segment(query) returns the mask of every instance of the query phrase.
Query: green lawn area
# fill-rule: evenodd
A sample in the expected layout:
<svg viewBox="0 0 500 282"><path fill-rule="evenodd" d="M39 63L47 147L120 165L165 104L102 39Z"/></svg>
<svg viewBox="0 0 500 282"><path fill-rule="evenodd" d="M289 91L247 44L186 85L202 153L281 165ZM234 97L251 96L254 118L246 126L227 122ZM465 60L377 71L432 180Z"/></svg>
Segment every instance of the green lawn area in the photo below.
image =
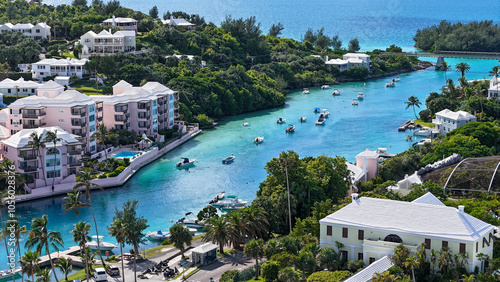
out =
<svg viewBox="0 0 500 282"><path fill-rule="evenodd" d="M82 280L85 279L86 274L85 273L85 269L81 269L81 270L68 276L69 281L78 279ZM103 265L96 265L92 267L94 269L99 267L103 267ZM60 280L58 281L67 281L64 278Z"/></svg>
<svg viewBox="0 0 500 282"><path fill-rule="evenodd" d="M67 57L76 59L72 51L66 50L63 54L64 57Z"/></svg>
<svg viewBox="0 0 500 282"><path fill-rule="evenodd" d="M97 87L95 82L89 81L85 81L79 80L71 84L71 87L87 95L91 95L102 94L102 89L104 86L100 85L99 84L99 89L97 93ZM111 87L115 84L114 80L113 82L109 81L105 81L105 85Z"/></svg>
<svg viewBox="0 0 500 282"><path fill-rule="evenodd" d="M433 128L434 126L434 124L429 122L425 122L420 119L416 119L415 121L414 119L414 122L430 128Z"/></svg>

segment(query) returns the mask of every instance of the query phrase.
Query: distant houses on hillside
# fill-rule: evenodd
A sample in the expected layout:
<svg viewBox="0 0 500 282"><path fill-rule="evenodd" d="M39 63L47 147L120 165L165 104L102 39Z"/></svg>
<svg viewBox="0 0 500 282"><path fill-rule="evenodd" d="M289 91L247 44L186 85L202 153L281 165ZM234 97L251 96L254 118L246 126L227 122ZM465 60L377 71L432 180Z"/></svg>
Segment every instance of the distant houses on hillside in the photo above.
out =
<svg viewBox="0 0 500 282"><path fill-rule="evenodd" d="M7 23L0 25L0 33L9 32L7 31L17 32L21 32L27 36L31 37L36 41L40 41L43 39L51 40L51 36L50 32L51 28L50 26L43 22L44 23L38 23L34 25L30 23L21 23L15 24Z"/></svg>
<svg viewBox="0 0 500 282"><path fill-rule="evenodd" d="M354 66L365 66L369 71L370 69L370 56L366 54L362 53L348 53L344 55L342 59L334 59L328 60L328 56L326 57L325 64L329 65L333 65L338 67L340 71L345 71L349 69Z"/></svg>
<svg viewBox="0 0 500 282"><path fill-rule="evenodd" d="M117 53L122 52L130 52L136 50L136 32L131 30L125 31L118 31L112 34L111 30L103 30L97 34L94 31L90 31L81 36L80 42L83 46L82 49L82 58L87 58L94 54L99 55L108 55Z"/></svg>
<svg viewBox="0 0 500 282"><path fill-rule="evenodd" d="M135 31L137 34L137 20L130 18L115 17L113 14L112 18L104 20L101 25L105 28L114 27L124 30L129 31Z"/></svg>

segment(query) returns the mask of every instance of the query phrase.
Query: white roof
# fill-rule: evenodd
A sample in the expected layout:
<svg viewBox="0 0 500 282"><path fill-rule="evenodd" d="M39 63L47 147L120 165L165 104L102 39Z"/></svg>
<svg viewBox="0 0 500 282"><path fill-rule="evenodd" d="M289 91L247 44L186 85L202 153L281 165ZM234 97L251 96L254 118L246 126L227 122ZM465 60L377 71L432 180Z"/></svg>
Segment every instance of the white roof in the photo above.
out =
<svg viewBox="0 0 500 282"><path fill-rule="evenodd" d="M101 101L106 104L126 103L131 102L137 102L143 100L153 100L157 98L157 95L166 94L172 94L176 92L163 85L157 82L149 82L141 87L134 87L126 81L121 80L121 81L114 85L113 87L120 87L127 88L123 93L116 95L89 95L89 97L95 101Z"/></svg>
<svg viewBox="0 0 500 282"><path fill-rule="evenodd" d="M353 64L358 63L358 64L363 63L363 60L356 58L350 58L347 60L348 62Z"/></svg>
<svg viewBox="0 0 500 282"><path fill-rule="evenodd" d="M122 38L126 36L136 36L135 31L126 31L120 30L122 31L116 31L113 35L110 31L106 30L103 30L97 34L95 32L91 31L89 31L83 35L81 36L89 35L94 38Z"/></svg>
<svg viewBox="0 0 500 282"><path fill-rule="evenodd" d="M362 152L360 153L355 157L362 157L373 158L377 158L379 157L379 153L377 151L373 151L368 149L366 149Z"/></svg>
<svg viewBox="0 0 500 282"><path fill-rule="evenodd" d="M437 113L436 112L436 116L441 116L445 118L449 118L455 120L466 120L475 119L475 116L469 113L464 111L460 111L454 112L448 109L445 109L441 111Z"/></svg>
<svg viewBox="0 0 500 282"><path fill-rule="evenodd" d="M79 105L92 105L96 103L89 97L75 90L68 90L63 92L57 96L53 98L36 96L30 96L23 98L19 99L12 103L9 107L16 108L23 108L28 107L30 108L35 107L58 106L69 107ZM56 83L59 87L63 87L62 86ZM37 90L40 91L40 88Z"/></svg>
<svg viewBox="0 0 500 282"><path fill-rule="evenodd" d="M47 132L57 130L57 137L62 139L65 143L78 143L79 141L72 135L57 126L51 127L44 127L32 129L25 129L21 130L6 140L0 141L4 144L11 147L20 148L27 146L30 140L31 142L31 136L32 132L37 132L38 135L42 135L42 141L45 137ZM64 143L58 142L57 145L61 145Z"/></svg>
<svg viewBox="0 0 500 282"><path fill-rule="evenodd" d="M165 56L165 58L174 57L178 58L179 60L182 59L183 56L187 58L187 59L191 61L194 60L194 55L179 55L175 54L173 55L169 55Z"/></svg>
<svg viewBox="0 0 500 282"><path fill-rule="evenodd" d="M19 23L13 26L13 29L30 29L34 27L34 25L30 23L23 24Z"/></svg>
<svg viewBox="0 0 500 282"><path fill-rule="evenodd" d="M405 178L399 181L398 183L404 181L408 181L414 184L422 184L422 181L417 173L417 171L415 171L414 174L410 175L411 176L405 175Z"/></svg>
<svg viewBox="0 0 500 282"><path fill-rule="evenodd" d="M44 59L38 62L32 64L35 65L69 65L82 66L90 60L88 59L80 59L80 60L72 58L73 59L56 59L50 58L52 59Z"/></svg>
<svg viewBox="0 0 500 282"><path fill-rule="evenodd" d="M42 85L37 89L41 90L51 90L64 89L64 87L57 83L52 80L49 81Z"/></svg>
<svg viewBox="0 0 500 282"><path fill-rule="evenodd" d="M137 20L131 18L115 17L114 21L116 22L114 23L126 23L137 22ZM111 19L107 19L104 21L103 22L109 23L107 22L111 23L113 22L113 18L109 18Z"/></svg>
<svg viewBox="0 0 500 282"><path fill-rule="evenodd" d="M20 78L16 81L12 80L7 78L0 82L0 88L16 88L14 87L23 88L37 88L41 86L42 84L32 81L25 81L24 78Z"/></svg>
<svg viewBox="0 0 500 282"><path fill-rule="evenodd" d="M451 207L425 204L384 199L361 197L334 213L327 216L320 220L320 224L328 224L355 228L381 231L389 233L400 234L430 238L435 238L465 242L473 242L484 236L493 230L493 226L465 213L460 213L457 208Z"/></svg>
<svg viewBox="0 0 500 282"><path fill-rule="evenodd" d="M188 22L184 19L168 19L166 20L161 20L163 24L172 24L178 26L194 26L196 25Z"/></svg>
<svg viewBox="0 0 500 282"><path fill-rule="evenodd" d="M5 139L9 137L11 135L10 130L3 126L0 126L0 139Z"/></svg>
<svg viewBox="0 0 500 282"><path fill-rule="evenodd" d="M343 56L353 57L364 58L368 58L371 56L364 53L347 53Z"/></svg>
<svg viewBox="0 0 500 282"><path fill-rule="evenodd" d="M123 80L120 80L119 82L112 86L115 87L132 87L133 85Z"/></svg>
<svg viewBox="0 0 500 282"><path fill-rule="evenodd" d="M218 246L211 243L206 243L204 244L199 246L191 250L193 254L194 253L202 253L202 254L218 249Z"/></svg>
<svg viewBox="0 0 500 282"><path fill-rule="evenodd" d="M148 82L142 86L142 88L150 92L154 93L159 92L163 92L167 94L173 94L175 91L172 90L162 84L158 82Z"/></svg>
<svg viewBox="0 0 500 282"><path fill-rule="evenodd" d="M12 28L15 26L11 23L6 23L2 25L0 25L0 27L5 27Z"/></svg>
<svg viewBox="0 0 500 282"><path fill-rule="evenodd" d="M374 274L377 273L381 273L386 271L394 265L391 260L388 256L384 256L366 267L352 276L343 281L346 282L367 282L371 281Z"/></svg>
<svg viewBox="0 0 500 282"><path fill-rule="evenodd" d="M443 203L430 192L427 192L426 194L412 201L412 203L416 203L434 205L441 206L445 206Z"/></svg>
<svg viewBox="0 0 500 282"><path fill-rule="evenodd" d="M358 181L364 176L363 169L360 168L348 162L346 162L348 170L350 171L354 179L353 182L357 182Z"/></svg>
<svg viewBox="0 0 500 282"><path fill-rule="evenodd" d="M349 63L348 60L344 60L340 59L336 58L338 59L332 59L326 62L325 63L325 64L338 65L344 65Z"/></svg>

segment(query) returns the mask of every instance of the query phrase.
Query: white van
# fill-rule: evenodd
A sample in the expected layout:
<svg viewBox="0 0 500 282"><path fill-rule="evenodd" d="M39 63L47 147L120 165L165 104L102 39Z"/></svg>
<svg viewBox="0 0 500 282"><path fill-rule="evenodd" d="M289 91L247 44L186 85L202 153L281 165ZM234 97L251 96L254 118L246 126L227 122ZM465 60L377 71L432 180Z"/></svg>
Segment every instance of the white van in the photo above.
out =
<svg viewBox="0 0 500 282"><path fill-rule="evenodd" d="M94 269L94 277L95 281L107 281L107 276L106 272L104 268L98 268Z"/></svg>

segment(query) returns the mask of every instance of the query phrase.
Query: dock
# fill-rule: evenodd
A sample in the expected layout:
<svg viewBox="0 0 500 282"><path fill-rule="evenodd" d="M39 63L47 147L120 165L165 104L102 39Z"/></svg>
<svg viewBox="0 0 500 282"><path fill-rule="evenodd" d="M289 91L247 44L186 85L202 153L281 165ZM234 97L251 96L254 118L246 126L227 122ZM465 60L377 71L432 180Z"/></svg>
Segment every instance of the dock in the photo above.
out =
<svg viewBox="0 0 500 282"><path fill-rule="evenodd" d="M68 250L58 252L54 252L50 254L51 257L53 262L57 261L60 258L72 259L72 265L75 266L83 268L84 267L82 259L78 256L80 251L80 247L78 246L73 246L67 249ZM39 267L45 267L50 266L50 260L48 255L47 255L40 257L40 261L38 264Z"/></svg>

